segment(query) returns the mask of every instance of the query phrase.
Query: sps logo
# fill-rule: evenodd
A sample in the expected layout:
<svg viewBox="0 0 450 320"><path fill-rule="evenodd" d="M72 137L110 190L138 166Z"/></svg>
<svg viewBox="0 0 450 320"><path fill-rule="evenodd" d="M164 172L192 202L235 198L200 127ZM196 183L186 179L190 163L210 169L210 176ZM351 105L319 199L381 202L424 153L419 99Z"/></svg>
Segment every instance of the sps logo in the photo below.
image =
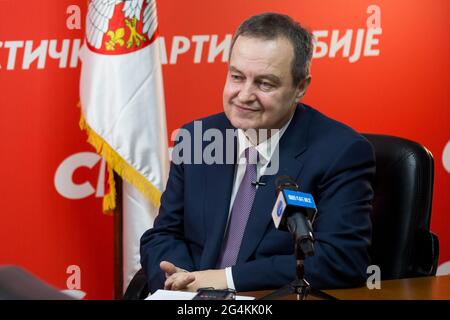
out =
<svg viewBox="0 0 450 320"><path fill-rule="evenodd" d="M54 184L57 191L63 197L70 199L83 199L95 193L95 197L103 197L104 195L105 172L106 166L105 161L98 154L91 152L81 152L72 155L65 159L57 168L54 178ZM98 175L96 188L95 189L89 181L77 182L74 181L74 174L77 169L84 167L91 169L93 169L99 161L101 161L99 173Z"/></svg>

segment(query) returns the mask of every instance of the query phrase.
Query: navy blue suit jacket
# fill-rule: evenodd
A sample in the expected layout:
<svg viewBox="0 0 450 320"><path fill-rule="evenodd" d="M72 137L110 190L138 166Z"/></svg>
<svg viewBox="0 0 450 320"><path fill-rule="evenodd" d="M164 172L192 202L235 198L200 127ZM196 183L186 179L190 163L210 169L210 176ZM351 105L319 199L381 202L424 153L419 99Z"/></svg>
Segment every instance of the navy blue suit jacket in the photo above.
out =
<svg viewBox="0 0 450 320"><path fill-rule="evenodd" d="M278 175L262 176L260 181L267 182L266 186L258 188L242 242L237 264L231 268L237 291L246 291L281 287L294 279L296 274L293 240L288 232L276 230L272 221L271 211L275 201L275 178L280 175L287 175L295 179L303 192L312 193L319 209L313 227L315 239L315 255L305 259L305 277L313 287L320 289L360 285L367 278L366 269L369 264L368 250L371 242L371 204L373 193L371 183L375 170L374 154L370 143L352 129L323 115L309 106L299 103L290 124L280 140L280 163ZM159 267L160 261L166 260L189 271L214 269L218 260L228 216L235 168L232 164L182 164L176 165L172 163L166 189L161 198L161 206L153 228L145 232L141 239L141 263L146 273L151 292L163 287L165 276ZM214 127L222 132L233 128L224 113L201 119L203 131ZM193 133L193 122L183 127Z"/></svg>

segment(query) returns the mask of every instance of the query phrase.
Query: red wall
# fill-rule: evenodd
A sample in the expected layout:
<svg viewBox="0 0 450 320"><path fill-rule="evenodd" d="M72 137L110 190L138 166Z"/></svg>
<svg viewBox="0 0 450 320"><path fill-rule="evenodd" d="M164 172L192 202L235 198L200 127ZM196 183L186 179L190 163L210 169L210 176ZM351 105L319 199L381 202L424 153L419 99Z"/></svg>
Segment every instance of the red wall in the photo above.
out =
<svg viewBox="0 0 450 320"><path fill-rule="evenodd" d="M169 134L183 123L222 110L221 97L227 67L220 53L213 62L208 62L211 39L216 34L219 45L247 16L266 11L275 11L289 14L313 31L327 31L329 35L318 39L330 48L333 32L338 32L338 40L350 29L353 33L349 43L352 57L358 30L367 34L367 8L373 4L379 6L381 34L373 35L372 55L363 55L352 63L341 49L333 56L315 57L312 66L312 83L305 98L305 102L360 131L398 135L424 144L434 154L436 169L432 229L439 235L441 243L441 263L450 260L450 223L446 216L450 209L450 165L444 168L443 150L450 140L450 102L448 89L450 81L450 20L450 2L446 0L425 1L401 0L356 1L336 0L325 1L305 0L214 1L202 0L187 1L165 0L158 2L160 34L164 39L168 62L163 66ZM87 298L113 298L113 218L101 213L101 198L96 195L100 164L94 154L76 155L81 152L93 152L79 128L78 89L80 62L70 60L72 52L83 35L84 21L81 29L68 30L66 8L77 4L83 17L87 13L85 0L47 0L20 2L7 0L0 3L0 129L1 143L0 174L3 182L0 186L1 200L0 264L20 265L59 288L66 288L67 268L71 265L80 266L82 290L87 292ZM44 45L47 39L59 52L66 38L69 45L67 66L61 66L56 53ZM170 63L174 40L188 42L191 48ZM209 36L203 45L199 63L194 63L197 37L201 35ZM31 52L40 46L41 66L37 60L26 66L30 57L25 48L28 40ZM72 179L55 181L56 172L66 173L68 178L73 170Z"/></svg>

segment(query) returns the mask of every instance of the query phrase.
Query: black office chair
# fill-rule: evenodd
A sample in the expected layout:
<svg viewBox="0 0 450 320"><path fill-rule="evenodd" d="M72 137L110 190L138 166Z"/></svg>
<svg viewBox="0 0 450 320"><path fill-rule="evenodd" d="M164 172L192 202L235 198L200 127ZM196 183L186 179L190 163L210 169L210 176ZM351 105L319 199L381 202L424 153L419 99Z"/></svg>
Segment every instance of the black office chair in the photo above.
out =
<svg viewBox="0 0 450 320"><path fill-rule="evenodd" d="M380 267L382 280L435 275L438 261L439 249L437 236L430 232L430 227L434 172L434 162L431 153L424 147L416 142L392 136L372 134L363 134L374 146L376 161L376 175L374 181L375 194L373 204L373 238L371 250L372 263ZM124 299L141 299L148 295L145 273L141 269L132 280L125 293Z"/></svg>
<svg viewBox="0 0 450 320"><path fill-rule="evenodd" d="M434 162L432 154L423 146L415 142L401 138L386 135L364 134L374 147L376 158L376 174L374 184L375 195L373 205L373 231L371 252L372 264L380 266L382 279L397 279L402 278L435 275L438 263L439 249L438 237L430 231L430 227L434 174Z"/></svg>
<svg viewBox="0 0 450 320"><path fill-rule="evenodd" d="M149 291L147 283L147 279L143 269L141 268L133 277L128 286L122 298L124 300L140 300L144 299L149 295Z"/></svg>

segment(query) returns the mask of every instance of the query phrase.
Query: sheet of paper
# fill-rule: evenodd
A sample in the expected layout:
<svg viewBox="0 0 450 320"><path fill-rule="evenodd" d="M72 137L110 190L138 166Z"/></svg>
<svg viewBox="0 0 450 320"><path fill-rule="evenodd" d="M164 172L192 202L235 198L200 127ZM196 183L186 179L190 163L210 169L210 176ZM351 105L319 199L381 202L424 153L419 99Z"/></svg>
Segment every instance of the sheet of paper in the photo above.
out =
<svg viewBox="0 0 450 320"><path fill-rule="evenodd" d="M196 293L194 292L174 291L170 290L161 290L161 289L150 295L144 300L192 300Z"/></svg>
<svg viewBox="0 0 450 320"><path fill-rule="evenodd" d="M192 300L193 298L196 294L195 292L175 291L167 290L160 290L162 289L158 290L153 294L148 296L145 300ZM236 295L236 300L253 300L256 298L249 296L244 296Z"/></svg>

